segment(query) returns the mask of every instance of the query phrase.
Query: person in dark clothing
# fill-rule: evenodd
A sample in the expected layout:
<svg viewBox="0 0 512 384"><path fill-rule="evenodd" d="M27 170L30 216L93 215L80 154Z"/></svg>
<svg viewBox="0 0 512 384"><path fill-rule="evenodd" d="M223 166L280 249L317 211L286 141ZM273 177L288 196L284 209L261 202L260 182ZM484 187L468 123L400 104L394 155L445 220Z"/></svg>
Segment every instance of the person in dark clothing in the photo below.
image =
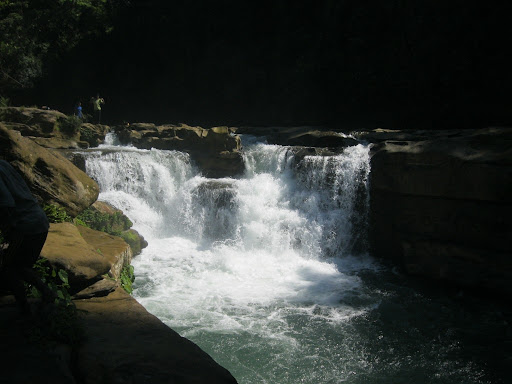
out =
<svg viewBox="0 0 512 384"><path fill-rule="evenodd" d="M38 258L46 240L49 228L49 223L46 215L33 196L24 180L8 162L0 159L0 229L8 246L1 254L0 261L0 277L12 291L22 312L26 313L30 311L23 282L31 284L41 292L45 301L50 302L55 299L55 293L45 284L41 280L32 268Z"/></svg>

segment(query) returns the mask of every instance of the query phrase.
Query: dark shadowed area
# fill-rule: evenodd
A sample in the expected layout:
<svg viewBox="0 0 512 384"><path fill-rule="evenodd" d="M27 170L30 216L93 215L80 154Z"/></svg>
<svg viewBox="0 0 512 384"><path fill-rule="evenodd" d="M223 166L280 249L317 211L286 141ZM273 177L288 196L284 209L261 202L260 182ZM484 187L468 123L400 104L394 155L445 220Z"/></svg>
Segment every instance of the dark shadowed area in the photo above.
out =
<svg viewBox="0 0 512 384"><path fill-rule="evenodd" d="M106 100L103 115L106 122L134 121L175 122L204 125L329 125L353 128L471 128L511 124L512 118L509 98L512 80L505 55L512 42L506 11L492 2L454 0L450 2L350 0L284 0L249 2L229 0L199 1L104 1L109 12L108 28L100 33L85 35L75 47L44 65L44 75L33 88L12 98L27 103L46 104L69 114L78 98L90 110L89 98L99 92Z"/></svg>

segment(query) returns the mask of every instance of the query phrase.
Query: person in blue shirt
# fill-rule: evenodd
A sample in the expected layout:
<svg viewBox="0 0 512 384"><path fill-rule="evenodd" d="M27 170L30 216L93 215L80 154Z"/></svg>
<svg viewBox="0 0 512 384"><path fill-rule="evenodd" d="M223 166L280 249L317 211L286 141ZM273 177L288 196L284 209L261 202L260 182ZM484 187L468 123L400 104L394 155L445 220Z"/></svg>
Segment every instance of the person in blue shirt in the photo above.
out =
<svg viewBox="0 0 512 384"><path fill-rule="evenodd" d="M55 293L45 284L41 280L35 272L32 267L38 258L46 240L49 228L49 223L45 213L34 198L24 180L8 162L0 159L0 228L5 242L9 244L3 251L0 258L0 279L7 284L14 295L22 313L29 314L30 310L27 300L24 282L31 284L41 292L45 301L50 302L55 300Z"/></svg>
<svg viewBox="0 0 512 384"><path fill-rule="evenodd" d="M78 102L76 109L76 116L80 119L84 118L83 117L82 108L81 102Z"/></svg>

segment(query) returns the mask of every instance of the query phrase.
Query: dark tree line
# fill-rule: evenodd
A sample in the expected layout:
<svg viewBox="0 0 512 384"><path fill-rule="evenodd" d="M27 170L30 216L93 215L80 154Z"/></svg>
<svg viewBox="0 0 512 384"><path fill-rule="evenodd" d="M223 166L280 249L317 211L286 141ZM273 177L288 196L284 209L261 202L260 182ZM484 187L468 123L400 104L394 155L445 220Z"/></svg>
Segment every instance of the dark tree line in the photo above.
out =
<svg viewBox="0 0 512 384"><path fill-rule="evenodd" d="M246 1L224 0L210 1L188 0L74 1L8 1L9 7L24 3L24 12L32 11L30 19L9 24L3 9L0 29L21 40L18 45L24 49L11 55L35 64L17 66L9 73L21 83L30 84L25 79L38 80L30 90L19 94L19 98L44 100L62 109L70 108L74 100L100 92L106 98L105 115L114 120L136 120L197 123L204 125L227 124L326 124L350 126L380 126L403 128L443 128L509 124L511 119L508 97L512 83L507 56L512 37L508 30L508 16L504 9L489 2L406 0L302 0ZM34 40L26 39L47 18L49 27ZM2 36L2 69L9 68L3 58L4 40ZM25 33L15 34L15 28Z"/></svg>

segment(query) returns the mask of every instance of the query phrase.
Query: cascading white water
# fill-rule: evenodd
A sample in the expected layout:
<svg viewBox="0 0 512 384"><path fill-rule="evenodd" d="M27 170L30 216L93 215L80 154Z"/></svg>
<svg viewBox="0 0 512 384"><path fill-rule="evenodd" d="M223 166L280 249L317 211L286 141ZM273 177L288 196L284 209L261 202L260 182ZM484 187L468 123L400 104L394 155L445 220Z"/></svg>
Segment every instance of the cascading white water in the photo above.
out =
<svg viewBox="0 0 512 384"><path fill-rule="evenodd" d="M346 148L340 155L298 157L291 148L260 143L249 137L244 138L245 176L238 179L208 179L199 174L186 154L173 151L143 150L115 145L115 137L109 136L107 144L86 153L87 172L100 184L100 198L123 210L150 245L133 261L136 276L134 295L142 305L183 336L190 338L231 371L240 383L320 383L363 382L368 376L377 377L388 369L388 363L382 364L369 353L380 333L368 334L377 320L367 320L386 294L365 284L359 275L381 269L365 252L365 232L368 203L369 147L361 145ZM424 365L424 350L417 352L420 367ZM379 349L380 356L392 353ZM401 355L391 362L403 362Z"/></svg>

